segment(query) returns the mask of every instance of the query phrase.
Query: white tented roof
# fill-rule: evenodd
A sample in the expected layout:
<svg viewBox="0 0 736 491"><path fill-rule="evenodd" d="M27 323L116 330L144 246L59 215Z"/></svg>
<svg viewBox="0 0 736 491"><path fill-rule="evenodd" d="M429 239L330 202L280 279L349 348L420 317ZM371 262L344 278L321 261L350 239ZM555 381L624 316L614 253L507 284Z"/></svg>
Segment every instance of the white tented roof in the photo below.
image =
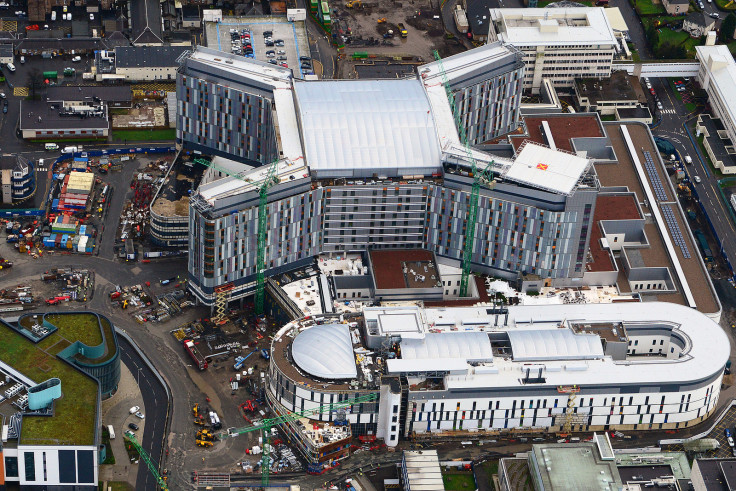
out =
<svg viewBox="0 0 736 491"><path fill-rule="evenodd" d="M296 363L301 369L318 378L331 379L345 379L357 377L357 372L351 337L348 326L343 324L328 324L326 325L318 325L303 331L294 339L292 346L292 355Z"/></svg>
<svg viewBox="0 0 736 491"><path fill-rule="evenodd" d="M363 177L384 173L390 175L423 174L434 172L440 167L441 154L434 119L426 93L417 79L400 80L314 81L293 81L307 163L311 170L319 174L326 171L332 176Z"/></svg>
<svg viewBox="0 0 736 491"><path fill-rule="evenodd" d="M414 359L427 359L454 358L469 361L491 361L493 357L491 345L488 335L482 332L449 332L447 333L429 333L422 339L402 339L400 344L401 350L401 358L405 360Z"/></svg>
<svg viewBox="0 0 736 491"><path fill-rule="evenodd" d="M518 154L504 176L508 180L557 193L568 195L572 193L581 177L589 168L591 160L565 152L553 150L548 147L530 142L527 142Z"/></svg>
<svg viewBox="0 0 736 491"><path fill-rule="evenodd" d="M600 337L596 334L575 334L568 328L559 328L557 329L520 329L508 331L514 361L570 360L575 359L595 359L603 357L603 350Z"/></svg>

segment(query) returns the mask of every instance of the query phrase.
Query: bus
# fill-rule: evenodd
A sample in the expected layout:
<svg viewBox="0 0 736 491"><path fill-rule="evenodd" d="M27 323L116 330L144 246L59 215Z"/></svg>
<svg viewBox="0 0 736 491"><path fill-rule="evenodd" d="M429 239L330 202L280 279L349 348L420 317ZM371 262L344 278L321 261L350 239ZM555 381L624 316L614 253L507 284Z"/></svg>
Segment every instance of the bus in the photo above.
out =
<svg viewBox="0 0 736 491"><path fill-rule="evenodd" d="M323 26L328 27L331 25L330 10L328 2L324 1L320 3L320 8L319 17L321 22Z"/></svg>
<svg viewBox="0 0 736 491"><path fill-rule="evenodd" d="M318 13L319 7L319 0L310 0L310 11L311 13L316 15Z"/></svg>

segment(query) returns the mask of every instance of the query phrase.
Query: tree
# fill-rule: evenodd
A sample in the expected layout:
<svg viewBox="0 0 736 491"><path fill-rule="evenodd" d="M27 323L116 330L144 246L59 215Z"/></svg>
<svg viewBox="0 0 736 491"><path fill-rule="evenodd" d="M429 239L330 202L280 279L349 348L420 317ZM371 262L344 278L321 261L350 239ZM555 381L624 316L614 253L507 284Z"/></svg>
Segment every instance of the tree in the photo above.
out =
<svg viewBox="0 0 736 491"><path fill-rule="evenodd" d="M36 68L32 68L28 73L27 83L29 91L29 95L30 99L36 99L39 91L43 88L44 84L42 72Z"/></svg>
<svg viewBox="0 0 736 491"><path fill-rule="evenodd" d="M729 13L726 17L722 23L719 37L722 42L726 43L730 43L734 38L734 33L736 30L736 15L733 13Z"/></svg>

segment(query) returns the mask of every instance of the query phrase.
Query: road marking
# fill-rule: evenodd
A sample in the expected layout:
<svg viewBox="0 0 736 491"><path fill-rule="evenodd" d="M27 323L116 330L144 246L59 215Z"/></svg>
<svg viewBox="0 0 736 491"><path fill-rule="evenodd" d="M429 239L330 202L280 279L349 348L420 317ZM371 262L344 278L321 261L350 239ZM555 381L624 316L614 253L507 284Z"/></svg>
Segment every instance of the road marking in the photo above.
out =
<svg viewBox="0 0 736 491"><path fill-rule="evenodd" d="M29 91L28 87L17 87L17 86L13 88L13 95L16 96L22 97L26 97L29 95Z"/></svg>

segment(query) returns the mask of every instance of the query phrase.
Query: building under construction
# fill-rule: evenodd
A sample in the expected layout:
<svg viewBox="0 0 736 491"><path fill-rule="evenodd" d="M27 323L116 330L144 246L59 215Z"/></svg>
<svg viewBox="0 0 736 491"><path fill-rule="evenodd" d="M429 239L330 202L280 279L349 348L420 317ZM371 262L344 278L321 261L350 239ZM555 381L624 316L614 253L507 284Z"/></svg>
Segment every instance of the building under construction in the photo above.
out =
<svg viewBox="0 0 736 491"><path fill-rule="evenodd" d="M299 412L373 394L377 400L353 405L343 411L316 412L307 419L291 421L283 428L310 463L343 458L346 435L381 438L392 447L402 438L430 439L435 437L467 439L510 432L568 433L582 431L679 429L700 423L715 411L729 352L728 340L719 325L695 309L664 302L625 303L424 309L417 307L366 307L360 316L343 320L339 315L295 320L282 327L273 338L266 396L277 414Z"/></svg>
<svg viewBox="0 0 736 491"><path fill-rule="evenodd" d="M438 262L458 266L466 248L471 247L471 269L514 279L523 272L556 282L582 278L590 234L589 227L599 186L591 170L591 159L537 144L526 144L507 159L465 147L464 142L480 143L513 129L518 123L518 89L523 68L515 51L495 43L418 68L417 76L399 80L305 81L292 78L290 70L199 47L182 65L177 81L179 104L177 139L187 148L206 154L222 156L260 167L199 186L190 199L189 232L189 287L204 304L213 305L218 288L233 301L255 292L258 269L259 186L269 174L274 178L266 200L263 268L266 277L306 266L319 254L397 248L427 249L435 254ZM477 224L471 245L467 243L475 167L489 175L477 198Z"/></svg>

